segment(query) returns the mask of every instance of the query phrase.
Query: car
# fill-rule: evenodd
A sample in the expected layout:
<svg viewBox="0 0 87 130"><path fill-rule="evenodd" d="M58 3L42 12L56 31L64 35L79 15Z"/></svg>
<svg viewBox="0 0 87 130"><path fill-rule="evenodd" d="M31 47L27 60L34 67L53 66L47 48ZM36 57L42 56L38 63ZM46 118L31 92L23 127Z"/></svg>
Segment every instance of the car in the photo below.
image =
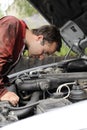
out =
<svg viewBox="0 0 87 130"><path fill-rule="evenodd" d="M86 25L79 22L78 22L81 17L83 9L82 7L84 6L84 1L80 0L77 1L73 0L66 0L64 5L63 0L28 0L49 22L50 24L54 24L55 25L59 28L62 39L69 48L77 54L77 57L69 59L65 59L57 62L39 66L24 70L8 75L8 77L12 91L16 92L20 98L20 101L18 105L19 106L13 107L9 102L5 101L1 101L0 104L0 124L1 130L20 129L21 127L21 130L28 129L33 129L31 130L39 129L37 130L44 129L50 129L50 130L54 129L67 130L87 130L87 126L86 119L87 114L86 110L87 106L87 60L86 51L87 44L86 29ZM80 7L81 2L83 6L81 7ZM75 9L77 11L74 13ZM86 11L86 6L85 9ZM66 11L63 10L65 9ZM68 54L69 56L69 51Z"/></svg>

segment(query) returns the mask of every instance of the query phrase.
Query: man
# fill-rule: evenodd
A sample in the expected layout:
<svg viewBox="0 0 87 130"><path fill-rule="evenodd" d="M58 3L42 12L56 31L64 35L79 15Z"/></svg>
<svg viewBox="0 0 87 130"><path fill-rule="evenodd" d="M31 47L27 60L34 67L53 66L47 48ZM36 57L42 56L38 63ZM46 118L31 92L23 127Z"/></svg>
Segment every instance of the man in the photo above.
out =
<svg viewBox="0 0 87 130"><path fill-rule="evenodd" d="M46 54L50 55L51 54L55 52L55 51L59 51L61 47L61 39L60 34L58 30L55 26L51 25L46 25L41 27L37 29L29 30L27 26L24 21L20 20L13 16L6 16L0 19L0 99L1 101L6 100L10 102L13 106L17 105L18 101L19 101L19 97L13 92L8 91L5 86L5 77L11 69L18 61L23 50L26 45L27 47L29 52L29 56L36 57L37 57L41 60L44 59L45 55Z"/></svg>

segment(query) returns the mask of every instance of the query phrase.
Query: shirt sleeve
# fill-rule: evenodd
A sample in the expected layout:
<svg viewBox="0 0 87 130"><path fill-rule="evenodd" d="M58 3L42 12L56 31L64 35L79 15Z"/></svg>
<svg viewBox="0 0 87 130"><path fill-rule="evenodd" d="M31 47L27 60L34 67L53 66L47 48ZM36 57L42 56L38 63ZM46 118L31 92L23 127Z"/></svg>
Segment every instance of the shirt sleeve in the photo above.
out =
<svg viewBox="0 0 87 130"><path fill-rule="evenodd" d="M3 78L4 80L3 76L6 70L7 72L8 68L10 65L12 61L13 53L12 55L13 50L16 37L17 33L17 29L16 28L17 24L17 20L16 22L13 18L14 22L10 21L10 19L7 19L7 21L4 17L3 19L0 19L0 99L7 91L7 90L4 86Z"/></svg>

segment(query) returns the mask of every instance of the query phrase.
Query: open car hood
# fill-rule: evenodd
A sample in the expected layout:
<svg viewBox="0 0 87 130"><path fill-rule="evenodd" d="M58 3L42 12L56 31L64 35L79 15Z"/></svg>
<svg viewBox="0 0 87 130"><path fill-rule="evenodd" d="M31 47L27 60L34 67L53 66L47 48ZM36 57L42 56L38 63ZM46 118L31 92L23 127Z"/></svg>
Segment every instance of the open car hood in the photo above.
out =
<svg viewBox="0 0 87 130"><path fill-rule="evenodd" d="M85 19L86 19L84 14L83 15L84 2L81 1L83 0L71 0L73 1L69 0L28 0L44 17L50 24L53 24L57 26L60 30L61 35L66 44L72 49L70 50L72 50L82 56L85 55L84 52L84 51L86 47L86 43L87 39L85 39L87 33L86 24L87 23Z"/></svg>
<svg viewBox="0 0 87 130"><path fill-rule="evenodd" d="M67 21L71 19L72 20L76 19L78 15L79 16L81 13L80 6L78 6L78 0L77 1L73 0L74 1L68 0L28 0L45 18L46 19L52 24L55 24L58 28L63 26ZM76 13L73 13L74 12Z"/></svg>

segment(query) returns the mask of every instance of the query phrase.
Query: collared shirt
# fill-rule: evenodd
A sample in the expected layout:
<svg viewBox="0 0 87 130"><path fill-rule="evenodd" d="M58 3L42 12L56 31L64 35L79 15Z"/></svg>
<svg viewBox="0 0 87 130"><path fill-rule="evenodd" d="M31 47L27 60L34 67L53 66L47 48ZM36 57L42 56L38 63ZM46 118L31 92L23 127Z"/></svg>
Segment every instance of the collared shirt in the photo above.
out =
<svg viewBox="0 0 87 130"><path fill-rule="evenodd" d="M24 43L24 39L27 26L26 25L22 20L20 20L13 16L6 16L0 19L0 97L6 93L7 91L7 90L4 86L4 76L7 75L7 74L12 67L13 66L15 65L20 57L20 55L25 45Z"/></svg>

